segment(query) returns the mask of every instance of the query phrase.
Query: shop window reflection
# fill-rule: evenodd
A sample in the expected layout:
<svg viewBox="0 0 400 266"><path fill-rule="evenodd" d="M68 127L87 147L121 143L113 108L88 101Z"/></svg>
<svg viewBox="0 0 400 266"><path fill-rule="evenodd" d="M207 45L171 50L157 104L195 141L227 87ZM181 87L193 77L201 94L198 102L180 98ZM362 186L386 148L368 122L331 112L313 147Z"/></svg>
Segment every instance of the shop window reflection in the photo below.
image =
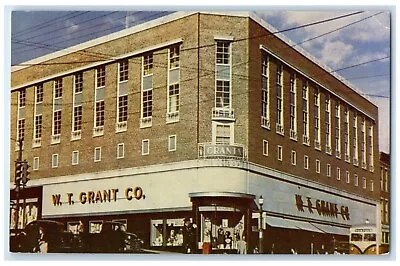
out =
<svg viewBox="0 0 400 266"><path fill-rule="evenodd" d="M184 217L176 219L167 219L151 220L151 246L156 247L166 246L169 247L178 247L183 245L183 229L184 223L183 221ZM165 240L164 238L165 235Z"/></svg>

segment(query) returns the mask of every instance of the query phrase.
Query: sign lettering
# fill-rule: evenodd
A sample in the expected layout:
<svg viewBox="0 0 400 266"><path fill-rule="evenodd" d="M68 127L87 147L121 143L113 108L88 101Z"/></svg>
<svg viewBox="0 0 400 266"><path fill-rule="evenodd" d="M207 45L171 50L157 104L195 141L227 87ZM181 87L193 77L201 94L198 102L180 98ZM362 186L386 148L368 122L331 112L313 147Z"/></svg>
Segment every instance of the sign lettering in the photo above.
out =
<svg viewBox="0 0 400 266"><path fill-rule="evenodd" d="M304 208L308 208L307 209L309 213L314 213L313 209L314 210L316 210L317 214L321 216L325 216L338 218L339 214L341 216L343 220L350 220L350 214L348 206L343 206L337 207L339 206L335 203L327 202L323 200L318 199L313 202L311 198L312 197L305 197L306 199L306 204L304 203L303 198L301 195L295 194L295 203L297 208L299 212L304 212Z"/></svg>
<svg viewBox="0 0 400 266"><path fill-rule="evenodd" d="M110 189L93 191L81 191L77 198L79 203L83 205L86 204L96 204L108 202L115 202L119 200L118 195L119 189L115 188ZM133 199L140 200L145 198L142 187L136 186L138 187L129 187L125 189L125 199L129 201ZM61 206L63 202L62 201L62 194L52 194L52 200L53 206ZM66 194L67 199L66 204L71 205L75 204L74 198L74 193L68 192Z"/></svg>

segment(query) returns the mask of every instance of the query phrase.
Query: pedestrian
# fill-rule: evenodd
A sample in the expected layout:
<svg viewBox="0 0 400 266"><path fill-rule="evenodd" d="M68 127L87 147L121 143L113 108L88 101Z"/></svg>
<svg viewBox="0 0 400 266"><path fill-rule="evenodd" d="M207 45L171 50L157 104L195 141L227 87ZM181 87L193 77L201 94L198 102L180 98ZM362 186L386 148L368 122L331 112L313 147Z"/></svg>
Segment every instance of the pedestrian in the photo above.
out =
<svg viewBox="0 0 400 266"><path fill-rule="evenodd" d="M48 242L46 233L44 228L43 227L39 227L39 234L38 245L37 252L40 253L48 253Z"/></svg>
<svg viewBox="0 0 400 266"><path fill-rule="evenodd" d="M195 228L188 217L187 216L184 220L183 235L183 243L184 253L188 254L192 254L195 253Z"/></svg>
<svg viewBox="0 0 400 266"><path fill-rule="evenodd" d="M245 240L245 236L242 236L242 238L238 240L237 245L237 250L239 254L247 254L247 244Z"/></svg>
<svg viewBox="0 0 400 266"><path fill-rule="evenodd" d="M292 255L293 254L297 254L297 252L293 247L291 250Z"/></svg>
<svg viewBox="0 0 400 266"><path fill-rule="evenodd" d="M220 227L217 232L218 236L217 237L217 245L219 249L224 249L224 242L225 240L224 231L222 227Z"/></svg>
<svg viewBox="0 0 400 266"><path fill-rule="evenodd" d="M203 244L202 247L202 254L210 254L211 252L211 234L210 229L206 228L204 230Z"/></svg>

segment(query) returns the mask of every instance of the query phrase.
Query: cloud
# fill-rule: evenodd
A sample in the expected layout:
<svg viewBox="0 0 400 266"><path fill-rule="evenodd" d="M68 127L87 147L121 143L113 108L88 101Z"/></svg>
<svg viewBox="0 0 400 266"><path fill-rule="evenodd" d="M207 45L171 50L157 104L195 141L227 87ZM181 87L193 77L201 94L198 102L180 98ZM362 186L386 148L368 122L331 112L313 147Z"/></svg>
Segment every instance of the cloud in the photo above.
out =
<svg viewBox="0 0 400 266"><path fill-rule="evenodd" d="M341 67L347 60L345 59L349 58L353 51L353 46L340 41L332 41L334 42L329 42L325 43L323 48L320 52L320 59L325 63L329 65L330 67L335 68Z"/></svg>
<svg viewBox="0 0 400 266"><path fill-rule="evenodd" d="M77 31L78 31L79 27L79 25L78 24L74 24L74 23L68 20L65 23L67 28L66 28L67 30L67 34L71 34Z"/></svg>

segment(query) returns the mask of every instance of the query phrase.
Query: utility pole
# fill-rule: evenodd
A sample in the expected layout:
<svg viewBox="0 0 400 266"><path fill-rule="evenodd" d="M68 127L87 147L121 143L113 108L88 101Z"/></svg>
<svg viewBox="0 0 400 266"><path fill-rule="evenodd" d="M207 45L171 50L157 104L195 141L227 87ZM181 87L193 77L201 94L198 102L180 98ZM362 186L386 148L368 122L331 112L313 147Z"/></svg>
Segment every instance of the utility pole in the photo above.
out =
<svg viewBox="0 0 400 266"><path fill-rule="evenodd" d="M18 148L19 146L18 152L18 156L16 161L15 162L15 176L14 181L16 197L16 216L15 229L18 229L19 215L19 194L22 171L21 167L22 165L22 154L23 142L23 138L19 138L21 139L18 139Z"/></svg>

